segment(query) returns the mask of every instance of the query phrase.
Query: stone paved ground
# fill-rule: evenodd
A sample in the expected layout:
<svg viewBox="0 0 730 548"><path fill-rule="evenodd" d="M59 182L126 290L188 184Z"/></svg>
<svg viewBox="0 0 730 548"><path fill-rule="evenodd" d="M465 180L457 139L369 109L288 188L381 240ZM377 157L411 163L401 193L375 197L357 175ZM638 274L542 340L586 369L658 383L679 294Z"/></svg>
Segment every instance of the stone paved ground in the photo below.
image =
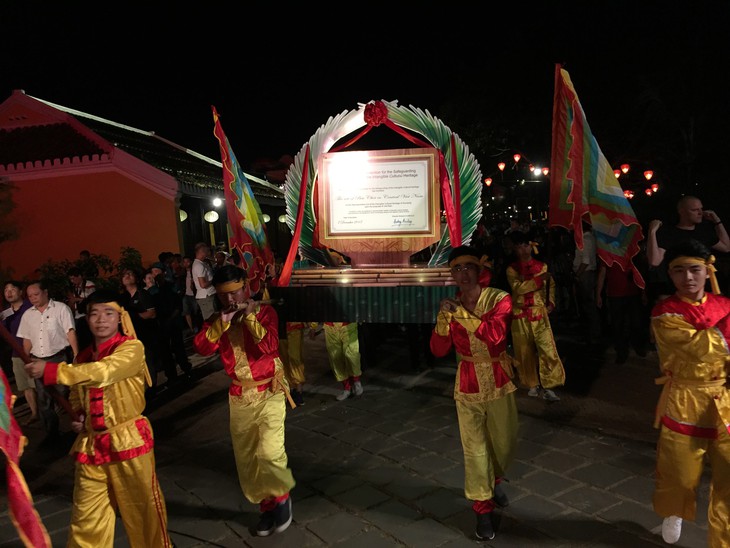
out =
<svg viewBox="0 0 730 548"><path fill-rule="evenodd" d="M241 497L228 433L227 382L218 361L194 356L196 383L169 390L150 403L149 414L155 431L158 471L167 503L171 535L177 547L228 546L312 547L329 546L367 547L538 546L563 547L647 547L663 545L659 531L661 521L651 508L656 433L650 425L658 391L654 384L656 354L616 367L610 351L599 353L572 346L569 334L560 340L569 376L560 403L550 404L519 393L520 431L518 454L505 488L512 504L496 513L497 537L491 542L477 542L474 536L474 516L463 494L462 460L452 393L454 369L448 359L437 360L433 368L411 368L405 335L394 328L377 338L378 359L364 368L364 396L337 403L334 398L339 389L327 366L322 338L305 342L308 375L304 406L287 411L287 451L298 485L292 490L294 522L286 532L263 539L252 535L258 509ZM73 466L64 446L52 451L39 451L40 429L27 428L30 443L20 463L40 515L56 547L64 546L70 517ZM707 478L702 479L697 523L686 523L678 547L706 547ZM4 496L0 508L0 548L22 547L9 518ZM128 547L123 527L118 523L116 548ZM15 412L21 418L28 408L20 403Z"/></svg>

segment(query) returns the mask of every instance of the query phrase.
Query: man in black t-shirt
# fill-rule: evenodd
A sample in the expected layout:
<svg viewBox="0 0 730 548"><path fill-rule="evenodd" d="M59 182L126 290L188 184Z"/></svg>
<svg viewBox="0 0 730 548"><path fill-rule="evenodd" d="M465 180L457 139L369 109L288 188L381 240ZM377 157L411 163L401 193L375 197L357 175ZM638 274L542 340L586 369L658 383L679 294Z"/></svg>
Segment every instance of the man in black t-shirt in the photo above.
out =
<svg viewBox="0 0 730 548"><path fill-rule="evenodd" d="M673 286L667 275L667 269L664 263L664 255L666 250L683 241L690 239L695 239L714 251L725 252L730 252L730 239L722 221L713 210L704 210L701 200L693 196L684 196L678 201L677 210L680 219L675 226L664 226L661 221L655 219L651 221L648 228L647 243L647 257L650 267L654 269L655 279L655 293L659 298L670 295L674 292Z"/></svg>

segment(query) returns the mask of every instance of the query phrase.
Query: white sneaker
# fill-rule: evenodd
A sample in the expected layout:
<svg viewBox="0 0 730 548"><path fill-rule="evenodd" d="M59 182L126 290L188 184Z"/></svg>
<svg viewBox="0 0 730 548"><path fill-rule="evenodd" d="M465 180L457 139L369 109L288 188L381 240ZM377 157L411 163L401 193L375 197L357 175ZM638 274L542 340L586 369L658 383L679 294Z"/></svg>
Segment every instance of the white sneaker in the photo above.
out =
<svg viewBox="0 0 730 548"><path fill-rule="evenodd" d="M540 388L538 387L532 387L534 388L530 388L528 392L528 396L533 397L539 397L540 395Z"/></svg>
<svg viewBox="0 0 730 548"><path fill-rule="evenodd" d="M683 519L676 516L671 516L664 519L662 525L662 537L665 542L669 544L674 544L680 539L682 524Z"/></svg>
<svg viewBox="0 0 730 548"><path fill-rule="evenodd" d="M355 396L361 396L363 393L363 389L362 385L360 381L358 381L353 383L353 392Z"/></svg>
<svg viewBox="0 0 730 548"><path fill-rule="evenodd" d="M555 392L549 389L545 389L542 396L544 400L552 402L560 401L560 397L555 394Z"/></svg>
<svg viewBox="0 0 730 548"><path fill-rule="evenodd" d="M338 401L342 401L350 397L350 391L348 390L343 390L343 391L339 393L336 397L337 402Z"/></svg>

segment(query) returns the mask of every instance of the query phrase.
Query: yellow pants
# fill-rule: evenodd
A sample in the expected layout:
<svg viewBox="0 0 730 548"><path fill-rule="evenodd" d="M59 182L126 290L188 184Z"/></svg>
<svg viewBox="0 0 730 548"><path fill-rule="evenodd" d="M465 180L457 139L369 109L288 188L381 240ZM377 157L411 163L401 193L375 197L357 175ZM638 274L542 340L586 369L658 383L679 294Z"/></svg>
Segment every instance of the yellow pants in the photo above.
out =
<svg viewBox="0 0 730 548"><path fill-rule="evenodd" d="M280 355L284 368L284 374L290 386L295 387L305 382L305 378L302 347L304 329L298 329L293 331L288 331L286 339L280 339L279 344Z"/></svg>
<svg viewBox="0 0 730 548"><path fill-rule="evenodd" d="M657 448L656 484L653 499L654 511L662 517L677 516L690 521L695 521L697 490L702 475L705 457L707 457L711 471L711 483L708 513L708 547L713 548L727 548L730 544L730 436L722 424L718 429L719 435L717 439L707 439L684 435L662 426Z"/></svg>
<svg viewBox="0 0 730 548"><path fill-rule="evenodd" d="M165 502L156 476L154 452L150 452L129 460L101 465L76 464L72 517L67 548L112 548L114 543L116 514L118 510L125 528L130 546L134 548L166 548L172 546L167 531L167 516Z"/></svg>
<svg viewBox="0 0 730 548"><path fill-rule="evenodd" d="M503 397L487 402L474 403L456 402L460 434L464 457L465 477L465 497L470 500L479 501L492 499L496 477L502 477L513 460L517 443L518 425L518 414L514 392Z"/></svg>
<svg viewBox="0 0 730 548"><path fill-rule="evenodd" d="M548 317L544 317L541 319L532 321L525 318L514 319L511 326L514 360L521 384L525 387L530 388L540 385L544 388L551 388L564 385L565 381L565 371L561 360L558 354Z"/></svg>
<svg viewBox="0 0 730 548"><path fill-rule="evenodd" d="M341 326L330 326L326 324L324 326L326 345L330 365L337 381L341 382L351 377L358 377L362 375L361 366L361 358L359 349L358 330L357 323L351 323Z"/></svg>
<svg viewBox="0 0 730 548"><path fill-rule="evenodd" d="M278 392L267 399L254 404L241 404L236 397L229 398L230 420L230 430L240 485L245 497L252 503L258 503L271 497L277 497L287 493L294 487L295 483L292 473L288 466L288 459L285 449L285 432L286 400L283 392Z"/></svg>

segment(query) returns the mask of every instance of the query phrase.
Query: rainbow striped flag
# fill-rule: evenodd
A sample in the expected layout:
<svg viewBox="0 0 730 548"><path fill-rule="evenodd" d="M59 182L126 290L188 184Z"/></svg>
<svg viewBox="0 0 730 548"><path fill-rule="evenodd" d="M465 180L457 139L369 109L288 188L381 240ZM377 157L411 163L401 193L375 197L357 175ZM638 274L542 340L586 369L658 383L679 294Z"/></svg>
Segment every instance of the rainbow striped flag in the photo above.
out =
<svg viewBox="0 0 730 548"><path fill-rule="evenodd" d="M274 269L274 257L267 238L266 228L261 209L242 170L222 129L216 109L212 107L215 126L214 133L219 143L222 158L224 195L226 202L226 210L231 231L231 250L235 249L242 261L240 266L247 271L251 297L265 288L266 271Z"/></svg>
<svg viewBox="0 0 730 548"><path fill-rule="evenodd" d="M51 542L48 533L35 508L31 495L19 466L19 461L27 441L15 419L12 410L15 399L5 373L0 369L1 380L0 385L0 450L5 455L6 461L7 495L11 519L24 545L28 548L51 548Z"/></svg>
<svg viewBox="0 0 730 548"><path fill-rule="evenodd" d="M583 220L591 225L596 241L598 257L609 267L615 262L625 271L630 268L636 284L642 288L646 286L643 278L633 263L633 259L639 251L639 243L643 238L642 228L609 163L604 156L590 128L568 72L556 63L552 131L551 176L549 215L549 226L560 226L573 231L577 248L583 249Z"/></svg>

